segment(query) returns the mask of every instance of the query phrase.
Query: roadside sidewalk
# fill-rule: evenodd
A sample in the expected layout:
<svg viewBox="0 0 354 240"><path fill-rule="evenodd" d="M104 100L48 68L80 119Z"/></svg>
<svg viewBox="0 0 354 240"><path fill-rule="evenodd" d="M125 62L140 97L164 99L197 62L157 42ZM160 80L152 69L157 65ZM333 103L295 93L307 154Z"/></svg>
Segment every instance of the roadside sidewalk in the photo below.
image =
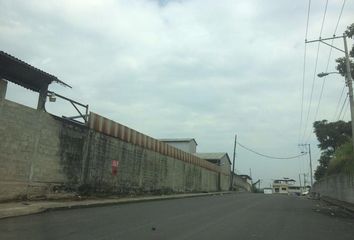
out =
<svg viewBox="0 0 354 240"><path fill-rule="evenodd" d="M16 202L0 203L0 219L4 218L20 216L44 212L50 210L54 210L76 208L81 208L101 206L109 205L130 203L161 200L174 199L196 197L208 196L228 194L233 192L213 192L211 193L201 193L179 194L172 195L152 196L125 197L117 198L119 197L87 199L81 200L72 201L74 200L40 201L26 201Z"/></svg>
<svg viewBox="0 0 354 240"><path fill-rule="evenodd" d="M345 209L345 210L350 212L350 213L354 214L354 206L353 204L341 201L328 197L322 197L319 199L329 204L340 207L340 208Z"/></svg>

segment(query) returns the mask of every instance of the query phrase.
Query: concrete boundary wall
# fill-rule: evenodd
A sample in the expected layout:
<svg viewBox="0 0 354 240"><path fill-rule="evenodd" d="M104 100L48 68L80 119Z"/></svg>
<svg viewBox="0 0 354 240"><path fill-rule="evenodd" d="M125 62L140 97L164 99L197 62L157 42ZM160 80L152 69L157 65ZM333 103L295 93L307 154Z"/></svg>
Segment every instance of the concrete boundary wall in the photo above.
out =
<svg viewBox="0 0 354 240"><path fill-rule="evenodd" d="M339 175L334 175L326 177L325 178L315 182L311 190L314 195L318 197L329 197L329 198L349 203L354 204L354 176L350 174L337 174Z"/></svg>
<svg viewBox="0 0 354 240"><path fill-rule="evenodd" d="M207 169L215 172L219 172L226 175L230 175L230 172L221 171L223 169L207 161L197 157L195 155L185 152L170 145L166 143L153 138L146 135L137 131L92 112L91 111L89 118L89 127L94 130L105 134L111 136L118 138L122 140L130 143L173 158Z"/></svg>
<svg viewBox="0 0 354 240"><path fill-rule="evenodd" d="M169 146L127 127L103 118L96 114L91 114L90 121L90 127L72 122L7 100L0 100L0 201L27 198L42 198L51 193L79 192L84 193L116 193L120 194L143 193L201 192L224 191L229 189L230 181L230 176L218 167L184 152ZM114 174L112 166L114 160L117 164L117 170Z"/></svg>

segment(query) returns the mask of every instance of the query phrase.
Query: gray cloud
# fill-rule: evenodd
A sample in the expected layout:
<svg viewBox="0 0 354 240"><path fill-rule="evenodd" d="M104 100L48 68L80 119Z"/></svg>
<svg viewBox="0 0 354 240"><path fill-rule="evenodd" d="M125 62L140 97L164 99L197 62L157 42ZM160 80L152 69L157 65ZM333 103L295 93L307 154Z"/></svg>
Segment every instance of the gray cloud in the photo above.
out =
<svg viewBox="0 0 354 240"><path fill-rule="evenodd" d="M91 110L155 137L196 137L200 151L227 151L232 156L233 136L237 132L242 143L267 154L285 156L297 154L299 150L297 146L300 120L300 95L302 76L303 52L307 5L305 1L194 1L0 1L0 7L3 13L0 17L0 43L3 50L57 76L74 87L72 90L56 86L51 86L55 91L89 104ZM247 173L249 168L253 169L254 177L264 179L267 183L272 178L287 176L295 178L299 172L304 172L306 159L282 161L263 159L238 148L237 167L240 172ZM327 82L318 119L331 118L341 89L340 77ZM323 13L324 2L313 1L310 21L309 38L317 38ZM323 35L332 35L340 8L341 2L330 1ZM314 67L316 44L308 47L308 66L304 107L307 107ZM12 85L9 90L9 98L32 105L36 96ZM348 1L339 29L340 34L352 20L353 4ZM72 114L70 107L60 102L48 105L48 109L58 114ZM327 60L328 49L322 46L318 71L323 71ZM309 119L313 121L313 113L319 96L320 80L316 80L313 105ZM311 136L311 144L316 145L315 137ZM315 160L319 150L314 150ZM340 55L334 52L333 58Z"/></svg>

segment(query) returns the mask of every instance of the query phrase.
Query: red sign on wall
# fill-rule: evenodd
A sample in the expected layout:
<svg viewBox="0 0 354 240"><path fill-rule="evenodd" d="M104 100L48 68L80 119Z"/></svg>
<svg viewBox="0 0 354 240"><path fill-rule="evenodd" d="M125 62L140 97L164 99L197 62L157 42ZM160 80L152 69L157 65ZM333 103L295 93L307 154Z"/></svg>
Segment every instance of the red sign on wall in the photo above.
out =
<svg viewBox="0 0 354 240"><path fill-rule="evenodd" d="M112 175L115 176L117 175L117 172L119 164L119 160L112 160Z"/></svg>

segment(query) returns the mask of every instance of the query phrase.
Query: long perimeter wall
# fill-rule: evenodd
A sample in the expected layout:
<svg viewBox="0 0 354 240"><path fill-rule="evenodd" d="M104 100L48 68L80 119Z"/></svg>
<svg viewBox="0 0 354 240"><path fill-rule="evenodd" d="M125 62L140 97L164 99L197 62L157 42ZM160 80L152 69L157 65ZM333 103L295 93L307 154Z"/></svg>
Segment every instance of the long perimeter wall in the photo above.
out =
<svg viewBox="0 0 354 240"><path fill-rule="evenodd" d="M318 197L328 197L337 200L354 204L354 176L349 174L340 174L336 175L329 176L324 178L319 181L315 182L311 190L312 193Z"/></svg>
<svg viewBox="0 0 354 240"><path fill-rule="evenodd" d="M221 168L136 131L93 113L90 114L90 120L88 126L83 126L7 100L1 100L0 108L0 200L5 200L23 198L41 198L50 193L76 191L90 193L116 193L120 194L131 193L160 193L213 191L228 190L230 182L229 173L223 172ZM116 166L113 172L112 165Z"/></svg>

